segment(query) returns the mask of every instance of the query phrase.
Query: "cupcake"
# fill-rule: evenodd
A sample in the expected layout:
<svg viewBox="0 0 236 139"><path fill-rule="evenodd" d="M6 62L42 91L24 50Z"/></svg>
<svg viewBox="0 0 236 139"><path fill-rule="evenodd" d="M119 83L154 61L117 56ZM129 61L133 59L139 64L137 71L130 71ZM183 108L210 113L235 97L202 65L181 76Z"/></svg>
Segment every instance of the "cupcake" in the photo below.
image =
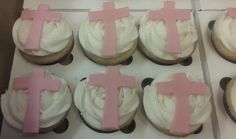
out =
<svg viewBox="0 0 236 139"><path fill-rule="evenodd" d="M14 79L13 84L13 88L6 91L6 93L1 96L1 109L4 117L7 123L11 126L17 129L22 130L23 133L41 133L48 132L52 130L62 123L64 119L65 119L70 108L72 103L72 98L70 90L65 80L54 75L45 70L36 68L33 71L31 75L30 74L20 77Z"/></svg>
<svg viewBox="0 0 236 139"><path fill-rule="evenodd" d="M72 51L73 47L73 33L71 28L68 23L62 20L61 14L48 11L50 7L47 5L39 5L38 10L30 10L26 9L22 11L21 17L16 21L13 27L13 38L15 45L19 50L23 57L28 61L37 64L51 64L56 62L63 58Z"/></svg>
<svg viewBox="0 0 236 139"><path fill-rule="evenodd" d="M119 8L115 9L113 2L105 2L102 9L92 10L88 13L88 19L81 24L79 31L79 40L83 51L86 56L91 60L96 63L104 65L114 65L125 61L135 52L137 44L138 32L134 22L133 17L129 15L129 8Z"/></svg>
<svg viewBox="0 0 236 139"><path fill-rule="evenodd" d="M225 13L218 18L215 23L212 32L212 39L213 45L217 52L224 58L230 61L235 63L236 61L236 41L235 37L236 35L235 31L236 27L236 9L234 8L230 8L232 9L227 9Z"/></svg>
<svg viewBox="0 0 236 139"><path fill-rule="evenodd" d="M191 10L175 9L174 2L170 1L166 1L164 4L164 8L160 10L151 10L145 15L141 18L139 28L139 47L145 56L151 60L157 63L164 64L174 64L179 63L184 60L190 57L194 51L197 45L197 34L191 19Z"/></svg>
<svg viewBox="0 0 236 139"><path fill-rule="evenodd" d="M223 100L225 109L227 113L234 122L236 123L236 107L235 96L236 98L235 89L236 77L235 77L229 81L226 86L225 90L224 90L225 92L223 96Z"/></svg>
<svg viewBox="0 0 236 139"><path fill-rule="evenodd" d="M87 79L81 81L77 86L75 90L74 96L74 100L75 104L79 111L81 117L87 126L96 131L102 133L106 133L113 132L119 129L125 128L125 127L129 126L134 118L136 113L136 111L139 105L139 98L134 87L135 81L133 77L131 76L122 75L117 67L110 66L112 67L108 67L106 73L102 73L90 75Z"/></svg>
<svg viewBox="0 0 236 139"><path fill-rule="evenodd" d="M211 94L209 88L203 83L197 79L187 74L183 73L174 73L169 74L162 74L153 80L151 84L144 87L144 91L143 104L145 112L147 117L154 126L160 131L166 134L173 136L186 136L191 134L198 130L208 119L211 113L211 105L210 100Z"/></svg>

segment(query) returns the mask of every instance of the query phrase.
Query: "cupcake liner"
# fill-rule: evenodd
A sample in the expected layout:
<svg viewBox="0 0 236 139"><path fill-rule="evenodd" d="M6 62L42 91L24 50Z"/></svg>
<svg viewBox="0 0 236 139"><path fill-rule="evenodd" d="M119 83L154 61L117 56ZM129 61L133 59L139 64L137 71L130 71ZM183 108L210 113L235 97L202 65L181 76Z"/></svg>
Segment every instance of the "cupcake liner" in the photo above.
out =
<svg viewBox="0 0 236 139"><path fill-rule="evenodd" d="M181 58L179 58L175 60L167 60L157 57L151 52L147 49L146 48L142 42L140 38L139 41L139 49L143 55L149 59L151 61L157 64L162 65L171 65L180 64L182 63L186 60L190 59L192 54L193 54L197 46L197 42L196 42L193 50L188 56Z"/></svg>
<svg viewBox="0 0 236 139"><path fill-rule="evenodd" d="M28 54L27 53L20 50L19 50L22 56L28 61L35 64L44 65L49 65L57 63L62 59L69 54L70 54L73 49L74 44L74 40L72 39L70 43L62 50L59 52L51 54L47 56L36 56Z"/></svg>
<svg viewBox="0 0 236 139"><path fill-rule="evenodd" d="M62 123L63 125L64 120L68 119L66 118L69 112L69 110L68 110L64 117L59 121L57 121L59 122L49 127L45 128L40 128L39 130L39 134L44 134L52 131L56 129L57 129L57 127L61 125ZM20 129L19 129L13 126L6 121L7 124L15 130L20 131L22 130Z"/></svg>
<svg viewBox="0 0 236 139"><path fill-rule="evenodd" d="M82 51L88 58L89 59L94 62L101 65L112 65L121 64L130 58L136 50L137 44L137 40L132 47L133 48L131 48L127 51L123 53L117 55L117 56L110 58L105 58L97 56L85 50L82 46L80 42L79 42L82 49Z"/></svg>
<svg viewBox="0 0 236 139"><path fill-rule="evenodd" d="M108 131L101 130L94 128L88 123L86 121L81 114L80 110L78 110L79 114L80 117L84 124L89 128L96 132L101 133L112 133L117 131L120 129Z"/></svg>
<svg viewBox="0 0 236 139"><path fill-rule="evenodd" d="M54 130L55 129L62 124L63 124L64 120L66 120L66 118L68 114L70 109L69 109L65 115L59 122L54 125L50 127L44 128L40 128L39 133L43 133L41 134L46 133L47 133Z"/></svg>
<svg viewBox="0 0 236 139"><path fill-rule="evenodd" d="M212 38L214 38L212 34L211 36L211 41L214 49L216 50L217 54L218 54L224 59L232 63L236 64L236 60L234 60L230 57L226 56L227 55L222 54L221 50L218 49L218 46L216 46L217 45L215 41L213 40L216 40ZM221 46L219 46L219 47L223 47Z"/></svg>
<svg viewBox="0 0 236 139"><path fill-rule="evenodd" d="M106 130L100 130L95 128L88 123L86 121L81 114L80 110L78 110L79 114L80 117L83 122L87 127L96 132L101 133L105 133L107 134L116 132L120 130L121 132L125 133L129 133L133 132L133 131L135 128L135 120L134 122L133 118L125 124L120 128L115 130L108 130L110 131Z"/></svg>
<svg viewBox="0 0 236 139"><path fill-rule="evenodd" d="M223 104L226 112L232 120L236 123L236 113L233 108L232 103L229 98L230 98L230 93L233 93L229 91L232 89L230 88L232 87L235 80L236 79L231 79L233 80L229 81L227 85L225 91L224 89L223 98Z"/></svg>
<svg viewBox="0 0 236 139"><path fill-rule="evenodd" d="M208 23L213 25L207 25L209 26L213 26L208 28L211 30L211 40L213 47L220 56L226 60L232 63L236 64L236 53L231 52L231 51L226 48L221 40L217 38L217 36L215 34L214 29L213 31L214 25L215 23L210 22Z"/></svg>

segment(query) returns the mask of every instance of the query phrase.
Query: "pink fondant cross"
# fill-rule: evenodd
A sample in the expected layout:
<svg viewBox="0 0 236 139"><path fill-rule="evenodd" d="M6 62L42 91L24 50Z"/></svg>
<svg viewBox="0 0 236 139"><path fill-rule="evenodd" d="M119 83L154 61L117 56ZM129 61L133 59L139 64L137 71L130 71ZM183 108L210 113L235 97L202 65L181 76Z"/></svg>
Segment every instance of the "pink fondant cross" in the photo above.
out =
<svg viewBox="0 0 236 139"><path fill-rule="evenodd" d="M19 78L14 79L13 83L13 87L16 89L27 89L29 93L29 94L26 111L25 113L23 131L25 133L38 133L39 131L39 127L40 109L40 104L41 106L40 100L41 98L40 93L45 90L54 91L58 90L60 86L60 82L56 80L46 79L45 78L45 71L42 69L34 69L30 78L27 77Z"/></svg>
<svg viewBox="0 0 236 139"><path fill-rule="evenodd" d="M157 83L157 92L160 93L168 94L173 94L176 98L175 114L174 117L171 129L171 133L189 133L190 114L189 110L188 97L190 95L204 95L207 89L205 84L200 82L190 81L187 78L185 73L178 73L173 76L173 80L169 82L165 82Z"/></svg>
<svg viewBox="0 0 236 139"><path fill-rule="evenodd" d="M102 127L105 129L118 129L119 127L119 120L118 115L119 117L118 110L118 98L119 88L122 87L130 87L134 86L135 81L134 77L121 75L118 68L119 67L111 66L109 68L108 66L106 73L104 74L99 74L91 75L89 79L89 83L92 85L94 85L100 87L104 87L106 91L105 101L104 106L102 123Z"/></svg>
<svg viewBox="0 0 236 139"><path fill-rule="evenodd" d="M103 20L105 28L104 30L103 45L102 52L101 52L103 56L114 56L117 52L116 47L117 49L117 43L116 26L115 22L116 20L129 15L129 9L127 8L123 8L115 9L114 7L114 3L112 2L107 2L103 3L103 5L104 10L103 11L99 11L89 12L89 14L88 16L90 21L94 21Z"/></svg>
<svg viewBox="0 0 236 139"><path fill-rule="evenodd" d="M41 47L39 47L43 28L44 21L59 21L61 18L61 14L57 13L50 12L48 11L49 7L48 5L42 5L44 4L40 5L39 5L38 9L34 11L35 10L26 10L22 11L21 18L24 19L28 19L33 20L31 30L27 39L27 40L26 44L25 49L32 50L37 50Z"/></svg>
<svg viewBox="0 0 236 139"><path fill-rule="evenodd" d="M236 16L236 8L228 8L227 10L227 14L230 16L235 18Z"/></svg>
<svg viewBox="0 0 236 139"><path fill-rule="evenodd" d="M152 11L149 12L149 18L152 20L164 20L166 27L167 33L166 48L167 52L174 53L181 53L180 42L176 24L176 20L186 20L190 19L190 10L185 10L175 9L175 3L171 1L167 1L164 3L164 7L162 10Z"/></svg>

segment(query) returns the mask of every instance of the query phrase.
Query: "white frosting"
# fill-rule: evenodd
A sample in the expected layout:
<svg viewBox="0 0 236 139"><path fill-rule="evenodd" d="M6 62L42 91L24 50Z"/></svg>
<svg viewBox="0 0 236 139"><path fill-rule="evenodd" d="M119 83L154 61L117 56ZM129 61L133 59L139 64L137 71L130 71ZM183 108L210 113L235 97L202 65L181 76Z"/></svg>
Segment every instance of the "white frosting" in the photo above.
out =
<svg viewBox="0 0 236 139"><path fill-rule="evenodd" d="M88 85L88 80L81 82L77 85L74 95L74 101L77 108L78 108L86 122L93 127L97 129L102 130L102 121L103 111L105 99L105 89L100 87L96 87L89 84ZM139 105L139 98L137 94L136 93L135 89L127 88L120 88L119 98L118 102L119 112L119 125L122 125L132 119L135 114L137 109Z"/></svg>
<svg viewBox="0 0 236 139"><path fill-rule="evenodd" d="M22 51L32 55L39 56L45 56L58 52L62 50L69 44L73 41L73 33L71 28L67 22L63 21L58 22L50 21L51 22L45 21L44 23L41 40L40 43L40 49L38 50L28 50L24 49L31 29L32 24L32 20L23 20L19 18L15 23L13 27L13 39L16 46L16 47Z"/></svg>
<svg viewBox="0 0 236 139"><path fill-rule="evenodd" d="M65 80L60 78L53 75L49 75L49 73L47 73L46 77L50 79L55 79L60 81L61 85L58 91L54 92L48 91L43 91L41 94L41 99L40 120L39 125L40 123L40 128L46 128L52 126L56 124L65 116L67 112L70 108L72 103L72 98L71 93L69 89ZM27 90L23 90L21 89L19 90L11 89L7 91L6 92L6 93L1 96L1 107L4 117L9 124L14 127L21 130L23 128L25 111L26 111L27 101L29 95Z"/></svg>
<svg viewBox="0 0 236 139"><path fill-rule="evenodd" d="M156 84L159 82L165 82L170 81L173 79L171 78L173 74L162 74L156 78L152 83L149 87L149 85L144 88L144 92L143 103L145 111L147 116L151 121L151 122L159 127L170 130L173 120L175 112L176 100L175 96L171 95L167 95L161 94L157 92ZM209 87L203 96L199 95L197 96L191 95L188 97L188 101L190 105L190 126L191 132L195 130L209 118L211 113L211 105L210 100L211 94L209 89ZM200 81L188 75L187 76L188 79L194 81Z"/></svg>
<svg viewBox="0 0 236 139"><path fill-rule="evenodd" d="M222 16L217 19L214 25L214 32L217 38L222 41L223 45L229 50L233 52L236 52L236 18L233 18L225 14L222 15Z"/></svg>
<svg viewBox="0 0 236 139"><path fill-rule="evenodd" d="M95 55L100 57L102 56L101 51L103 47L104 27L104 23L101 21L89 21L88 19L82 23L79 30L79 39L82 46L85 50ZM117 54L123 53L130 49L137 43L138 33L137 29L131 16L127 17L126 17L119 19L116 20L117 41L117 46L116 51L117 49Z"/></svg>
<svg viewBox="0 0 236 139"><path fill-rule="evenodd" d="M164 21L159 20L153 21L149 19L148 13L142 17L140 21L139 35L142 42L147 50L148 50L154 55L159 58L161 58L167 60L175 60L179 58L185 57L192 53L194 49L195 44L197 40L197 34L195 29L191 20L186 21L182 21L178 20L176 24L179 36L181 51L182 49L181 53L177 54L170 53L166 51L166 38L167 34L166 27Z"/></svg>

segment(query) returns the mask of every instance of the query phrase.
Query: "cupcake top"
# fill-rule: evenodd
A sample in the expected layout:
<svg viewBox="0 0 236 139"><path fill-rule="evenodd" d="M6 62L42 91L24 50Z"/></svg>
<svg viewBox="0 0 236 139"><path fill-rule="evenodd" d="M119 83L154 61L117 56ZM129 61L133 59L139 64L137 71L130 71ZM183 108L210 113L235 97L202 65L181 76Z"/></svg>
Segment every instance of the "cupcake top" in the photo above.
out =
<svg viewBox="0 0 236 139"><path fill-rule="evenodd" d="M24 76L19 78L15 78L13 84L13 88L6 91L6 93L2 95L1 100L1 108L4 116L7 122L12 126L18 129L22 129L26 133L35 133L39 132L39 129L43 128L47 128L52 126L56 124L63 119L66 113L69 109L72 103L71 93L65 80L49 73L49 72L42 69L33 69L32 75L28 74Z"/></svg>
<svg viewBox="0 0 236 139"><path fill-rule="evenodd" d="M146 114L153 124L161 128L168 130L173 134L181 134L190 133L194 131L210 117L211 111L211 107L210 100L211 94L209 88L203 83L202 83L197 79L193 77L188 74L182 73L175 73L173 74L163 74L154 79L152 83L144 88L144 96L143 101Z"/></svg>
<svg viewBox="0 0 236 139"><path fill-rule="evenodd" d="M225 47L229 50L233 52L236 52L236 19L236 9L234 8L229 8L231 9L227 9L226 12L217 19L214 25L214 33L216 34L217 38L217 39L221 40L221 41Z"/></svg>
<svg viewBox="0 0 236 139"><path fill-rule="evenodd" d="M22 11L21 17L16 21L13 27L13 39L15 44L18 49L28 54L36 56L45 56L62 51L65 47L72 44L73 42L73 33L71 28L68 23L67 23L61 19L61 14L48 11L50 6L46 5L39 5L39 8L36 10L29 10L27 9Z"/></svg>
<svg viewBox="0 0 236 139"><path fill-rule="evenodd" d="M138 107L139 103L139 99L136 92L135 88L131 87L134 85L134 80L132 77L121 75L118 71L117 67L108 67L106 74L96 74L92 75L87 79L78 84L74 95L74 99L76 107L80 110L81 115L88 124L94 128L100 130L110 130L119 129L119 127L123 126L132 120ZM119 78L114 77L116 76L119 77Z"/></svg>
<svg viewBox="0 0 236 139"><path fill-rule="evenodd" d="M168 1L164 3L165 7L160 10L152 10L147 13L141 18L140 23L139 33L140 39L146 49L153 53L154 56L167 60L174 60L180 58L185 57L191 54L194 50L196 46L197 34L191 19L191 10L175 9L174 2Z"/></svg>
<svg viewBox="0 0 236 139"><path fill-rule="evenodd" d="M135 45L136 45L138 36L138 32L133 19L129 14L129 9L127 8L119 8L115 9L114 6L113 2L105 2L102 9L98 9L92 10L89 12L88 19L81 24L79 31L79 39L82 46L85 50L97 56L102 57L108 57L106 58L112 57L125 52L130 49Z"/></svg>

